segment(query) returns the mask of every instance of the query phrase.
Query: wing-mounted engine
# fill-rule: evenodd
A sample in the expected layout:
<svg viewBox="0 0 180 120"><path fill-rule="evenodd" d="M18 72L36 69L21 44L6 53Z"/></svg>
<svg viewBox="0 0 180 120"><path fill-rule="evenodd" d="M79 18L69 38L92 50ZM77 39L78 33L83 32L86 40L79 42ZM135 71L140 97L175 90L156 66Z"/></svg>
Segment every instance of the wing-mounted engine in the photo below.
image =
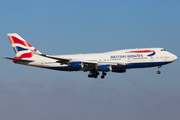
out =
<svg viewBox="0 0 180 120"><path fill-rule="evenodd" d="M119 66L123 66L126 64L124 62L118 63L110 63L105 62L101 63L97 63L95 67L96 71L102 71L106 72L110 71L114 71L114 68L121 67Z"/></svg>
<svg viewBox="0 0 180 120"><path fill-rule="evenodd" d="M111 71L112 70L112 66L110 65L98 65L95 67L97 71Z"/></svg>
<svg viewBox="0 0 180 120"><path fill-rule="evenodd" d="M68 67L73 68L83 68L84 66L83 62L70 62L66 65L68 65Z"/></svg>

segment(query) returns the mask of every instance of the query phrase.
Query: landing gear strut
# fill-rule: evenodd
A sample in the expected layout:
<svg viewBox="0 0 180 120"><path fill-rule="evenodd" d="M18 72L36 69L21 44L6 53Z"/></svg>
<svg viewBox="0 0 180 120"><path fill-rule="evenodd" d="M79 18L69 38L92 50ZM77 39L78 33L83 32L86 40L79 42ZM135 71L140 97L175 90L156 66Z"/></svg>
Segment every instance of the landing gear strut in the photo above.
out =
<svg viewBox="0 0 180 120"><path fill-rule="evenodd" d="M107 75L103 70L101 78L104 79L104 77Z"/></svg>
<svg viewBox="0 0 180 120"><path fill-rule="evenodd" d="M162 66L158 66L158 69L157 74L158 74L162 73L160 71L160 67Z"/></svg>

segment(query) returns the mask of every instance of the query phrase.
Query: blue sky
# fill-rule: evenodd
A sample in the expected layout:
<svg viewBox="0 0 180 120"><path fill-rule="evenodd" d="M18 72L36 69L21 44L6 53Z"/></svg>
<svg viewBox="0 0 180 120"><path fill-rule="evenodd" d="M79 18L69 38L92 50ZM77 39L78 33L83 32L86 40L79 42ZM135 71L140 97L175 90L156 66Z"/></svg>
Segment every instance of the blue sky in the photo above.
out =
<svg viewBox="0 0 180 120"><path fill-rule="evenodd" d="M0 82L0 119L7 120L25 120L30 120L34 119L43 120L106 120L110 119L115 120L119 119L126 120L150 120L154 119L165 120L171 119L176 120L180 120L180 87L179 60L172 63L161 68L162 74L156 75L157 68L135 69L129 70L125 73L121 74L113 73L109 73L104 80L99 79L89 79L86 72L71 72L55 71L32 67L13 64L10 60L0 59L1 63L0 70L1 77ZM180 8L180 1L176 0L153 0L149 1L141 0L129 0L125 1L115 0L111 1L105 0L93 0L89 1L83 0L46 0L42 1L38 0L33 1L21 0L12 1L12 0L0 1L0 21L1 57L14 57L15 55L6 34L13 32L17 33L43 53L54 55L65 54L88 53L103 52L129 48L163 47L168 51L180 57L179 47L180 43L180 18L179 14Z"/></svg>

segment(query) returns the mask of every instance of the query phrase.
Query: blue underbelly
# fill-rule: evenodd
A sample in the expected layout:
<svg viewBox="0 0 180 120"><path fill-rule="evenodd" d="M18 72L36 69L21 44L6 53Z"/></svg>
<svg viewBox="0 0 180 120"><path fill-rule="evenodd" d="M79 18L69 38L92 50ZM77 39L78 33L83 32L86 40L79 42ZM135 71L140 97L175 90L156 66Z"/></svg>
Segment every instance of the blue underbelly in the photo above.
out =
<svg viewBox="0 0 180 120"><path fill-rule="evenodd" d="M118 67L119 68L138 68L151 67L159 66L171 63L172 62L147 62L143 63L128 63L124 66Z"/></svg>
<svg viewBox="0 0 180 120"><path fill-rule="evenodd" d="M116 69L122 69L135 68L139 68L152 67L164 65L172 62L147 62L149 63L146 62L144 63L126 63L126 65L125 66L115 67L113 68ZM81 69L79 68L71 68L67 66L59 66L55 67L44 67L44 68L56 70L67 71L78 71Z"/></svg>

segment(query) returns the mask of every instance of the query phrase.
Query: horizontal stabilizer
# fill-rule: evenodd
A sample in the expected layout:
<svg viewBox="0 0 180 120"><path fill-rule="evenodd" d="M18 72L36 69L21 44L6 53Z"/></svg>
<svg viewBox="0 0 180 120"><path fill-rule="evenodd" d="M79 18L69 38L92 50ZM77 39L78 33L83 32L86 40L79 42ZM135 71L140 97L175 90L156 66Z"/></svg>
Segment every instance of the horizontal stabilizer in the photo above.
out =
<svg viewBox="0 0 180 120"><path fill-rule="evenodd" d="M14 58L4 57L2 57L6 59L19 61L24 62L33 62L33 60L29 60L21 59Z"/></svg>

